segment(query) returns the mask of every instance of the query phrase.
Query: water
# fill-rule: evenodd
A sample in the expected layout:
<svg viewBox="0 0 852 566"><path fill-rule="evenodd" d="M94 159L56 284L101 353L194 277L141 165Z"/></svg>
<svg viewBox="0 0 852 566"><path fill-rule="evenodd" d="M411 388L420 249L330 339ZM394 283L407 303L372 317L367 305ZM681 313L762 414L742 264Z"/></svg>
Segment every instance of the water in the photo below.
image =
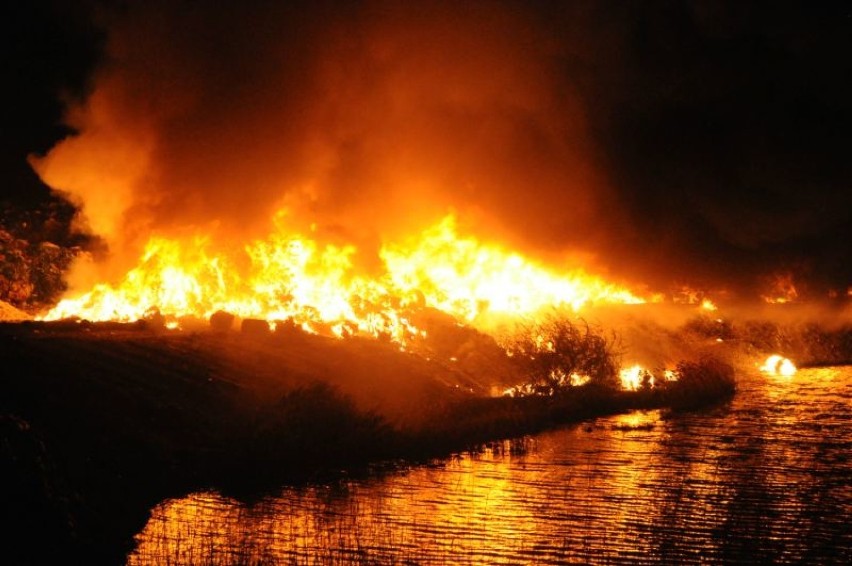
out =
<svg viewBox="0 0 852 566"><path fill-rule="evenodd" d="M210 491L165 501L155 508L129 559L130 564L543 564L586 563L852 563L852 367L804 369L790 379L759 374L740 376L740 391L730 404L702 413L667 415L655 411L610 417L537 436L485 446L481 451L359 480L342 480L330 485L286 489L251 506Z"/></svg>

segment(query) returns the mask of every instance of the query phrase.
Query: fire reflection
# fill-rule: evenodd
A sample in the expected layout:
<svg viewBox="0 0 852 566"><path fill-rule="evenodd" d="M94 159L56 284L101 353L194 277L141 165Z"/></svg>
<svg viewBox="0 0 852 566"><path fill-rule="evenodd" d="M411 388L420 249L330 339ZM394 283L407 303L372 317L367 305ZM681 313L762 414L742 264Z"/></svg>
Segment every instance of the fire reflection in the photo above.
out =
<svg viewBox="0 0 852 566"><path fill-rule="evenodd" d="M129 559L130 564L190 563L194 564L271 563L327 564L400 563L436 564L581 563L767 563L834 562L838 552L850 552L847 521L850 505L848 443L851 421L849 397L852 375L849 368L801 369L796 380L782 386L757 375L743 376L743 388L731 405L698 414L669 414L653 411L612 417L510 443L497 443L447 460L365 480L302 488L285 488L277 495L250 506L209 492L165 502L155 508Z"/></svg>

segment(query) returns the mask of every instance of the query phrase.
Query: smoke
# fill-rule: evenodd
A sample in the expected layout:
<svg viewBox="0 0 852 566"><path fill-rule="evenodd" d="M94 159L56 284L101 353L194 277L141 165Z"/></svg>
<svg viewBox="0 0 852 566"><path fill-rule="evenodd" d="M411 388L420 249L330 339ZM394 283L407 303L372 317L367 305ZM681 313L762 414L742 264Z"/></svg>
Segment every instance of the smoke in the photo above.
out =
<svg viewBox="0 0 852 566"><path fill-rule="evenodd" d="M425 3L365 2L342 8L334 3L253 2L214 8L203 3L135 2L109 17L106 55L95 76L92 94L68 111L66 121L78 132L32 162L46 183L80 203L87 228L106 238L115 254L134 247L153 231L168 233L198 226L243 238L264 233L275 210L285 206L297 228L316 223L318 229L342 240L367 243L425 226L452 210L483 234L494 234L510 244L551 252L571 249L591 251L608 232L600 218L619 215L594 155L580 98L560 65L571 45L535 14L514 3Z"/></svg>
<svg viewBox="0 0 852 566"><path fill-rule="evenodd" d="M596 67L582 88L589 122L595 125L603 157L601 161L629 217L632 233L624 259L650 281L683 280L704 288L726 287L755 297L764 292L765 281L780 272L793 273L798 283L811 283L816 297L832 289L842 294L851 281L852 169L843 149L852 143L852 114L849 103L852 88L845 79L852 65L842 54L852 48L847 6L771 5L723 1L659 2L653 6L601 1L586 33L606 62Z"/></svg>
<svg viewBox="0 0 852 566"><path fill-rule="evenodd" d="M78 132L32 162L44 181L82 205L81 225L106 238L115 256L130 254L154 231L168 234L198 227L238 240L267 233L274 210L288 208L288 222L372 251L380 240L412 233L454 210L475 233L557 263L570 257L617 277L664 286L681 281L706 288L755 287L780 268L805 279L824 273L848 284L849 224L848 160L842 154L852 130L845 89L837 89L831 54L844 52L831 33L810 35L836 18L737 7L739 3L662 3L652 8L607 2L548 3L544 2L244 2L227 6L161 1L123 3L103 18L109 40L89 97L69 107L65 121Z"/></svg>

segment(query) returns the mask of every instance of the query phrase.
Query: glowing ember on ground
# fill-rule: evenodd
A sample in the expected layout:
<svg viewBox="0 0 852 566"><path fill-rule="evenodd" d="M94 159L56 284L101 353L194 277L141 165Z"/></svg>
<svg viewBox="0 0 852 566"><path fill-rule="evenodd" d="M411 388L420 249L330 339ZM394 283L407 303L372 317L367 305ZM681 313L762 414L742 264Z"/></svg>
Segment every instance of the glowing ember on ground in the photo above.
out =
<svg viewBox="0 0 852 566"><path fill-rule="evenodd" d="M206 319L219 310L244 318L290 320L307 331L343 337L356 334L387 337L401 344L421 332L406 318L415 308L434 307L472 324L492 316L527 317L543 309L565 307L576 310L590 303L640 303L644 300L628 291L580 271L557 272L500 247L457 234L455 219L450 216L406 242L384 245L379 252L385 271L369 278L354 268L355 247L324 244L288 229L285 212L277 214L276 231L263 240L252 241L236 252L215 244L208 235L179 240L152 236L136 264L116 286L102 283L81 295L63 300L42 318L46 320L74 317L95 321L134 321L157 313L169 319L191 316Z"/></svg>
<svg viewBox="0 0 852 566"><path fill-rule="evenodd" d="M573 387L577 387L585 385L591 381L591 377L587 375L582 375L576 372L566 376L565 373L560 371L555 371L550 374L558 388ZM501 395L511 397L522 397L540 394L533 384L520 384L503 390Z"/></svg>
<svg viewBox="0 0 852 566"><path fill-rule="evenodd" d="M770 355L759 369L763 372L772 375L788 377L793 376L797 371L797 369L793 362L787 358L777 355Z"/></svg>

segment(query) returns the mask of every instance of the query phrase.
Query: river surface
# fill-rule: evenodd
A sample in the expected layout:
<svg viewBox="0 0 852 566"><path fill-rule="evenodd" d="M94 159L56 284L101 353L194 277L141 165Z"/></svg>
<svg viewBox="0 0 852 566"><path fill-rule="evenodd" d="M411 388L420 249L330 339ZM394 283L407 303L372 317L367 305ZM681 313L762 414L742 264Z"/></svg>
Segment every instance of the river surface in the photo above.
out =
<svg viewBox="0 0 852 566"><path fill-rule="evenodd" d="M757 373L740 376L738 394L729 404L699 413L669 414L654 411L609 417L530 437L491 444L478 451L360 479L342 479L333 484L283 489L276 495L248 505L209 491L165 501L155 507L128 560L130 564L549 564L580 563L787 563L852 564L852 366L802 369L793 377L773 377Z"/></svg>

